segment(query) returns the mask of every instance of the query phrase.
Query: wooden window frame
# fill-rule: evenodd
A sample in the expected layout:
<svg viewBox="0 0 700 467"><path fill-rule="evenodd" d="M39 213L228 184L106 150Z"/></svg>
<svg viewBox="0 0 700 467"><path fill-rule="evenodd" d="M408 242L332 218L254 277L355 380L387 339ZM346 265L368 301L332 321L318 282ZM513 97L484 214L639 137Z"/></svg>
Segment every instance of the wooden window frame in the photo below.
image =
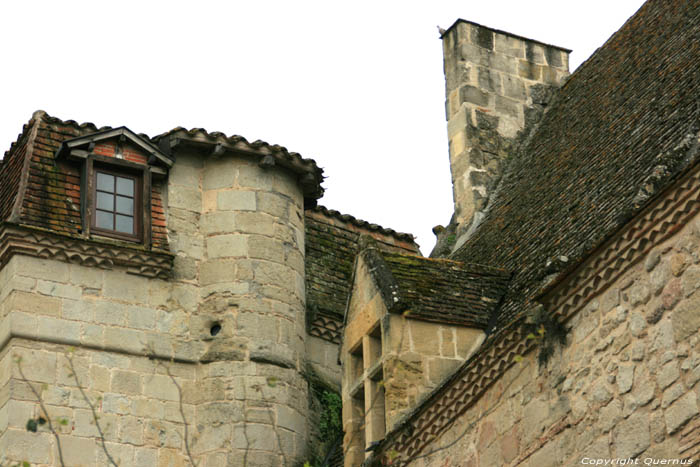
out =
<svg viewBox="0 0 700 467"><path fill-rule="evenodd" d="M149 167L119 159L91 154L87 159L84 172L84 178L86 185L83 214L83 230L89 236L93 235L142 244L150 247L151 237L151 174ZM96 227L96 199L97 195L96 180L98 172L105 173L111 175L131 178L135 180L134 195L134 219L135 233L132 235L112 230Z"/></svg>

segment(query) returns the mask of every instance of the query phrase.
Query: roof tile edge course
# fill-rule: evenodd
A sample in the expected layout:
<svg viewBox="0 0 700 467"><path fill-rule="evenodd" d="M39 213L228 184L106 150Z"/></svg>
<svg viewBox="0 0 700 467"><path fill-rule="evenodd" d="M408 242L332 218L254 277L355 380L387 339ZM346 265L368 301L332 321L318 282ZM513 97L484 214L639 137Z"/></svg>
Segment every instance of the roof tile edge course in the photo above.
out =
<svg viewBox="0 0 700 467"><path fill-rule="evenodd" d="M318 217L335 220L344 224L353 226L371 233L378 233L400 241L410 243L405 248L410 250L413 249L418 253L418 246L415 242L415 236L409 233L399 232L393 229L384 227L355 217L349 214L343 214L336 210L330 209L319 205L311 209L307 209L306 213L311 215L319 221Z"/></svg>
<svg viewBox="0 0 700 467"><path fill-rule="evenodd" d="M271 144L261 140L250 142L244 137L239 135L229 135L218 131L210 132L202 128L187 129L183 127L177 127L171 130L151 138L152 142L157 145L168 138L171 140L176 139L215 145L228 145L228 149L235 151L249 152L263 157L268 156L274 157L275 161L297 173L311 178L307 181L302 179L302 184L307 185L304 191L316 199L320 198L325 190L320 186L324 178L322 168L318 167L314 159L304 158L297 152L290 152L286 147L275 144Z"/></svg>
<svg viewBox="0 0 700 467"><path fill-rule="evenodd" d="M225 143L231 146L231 149L255 153L261 156L269 155L273 157L284 166L299 174L308 175L309 180L301 180L306 197L317 199L323 195L324 190L321 184L324 180L323 169L319 167L313 159L303 157L298 153L289 151L283 146L272 144L259 140L252 142L241 136L237 135L229 136L222 132L210 132L201 128L195 128L188 130L182 127L178 127L153 137L143 133L134 133L157 148L161 140L167 137L178 137L192 141L214 144L221 144ZM48 124L57 124L73 128L78 132L77 137L99 132L111 130L116 127L106 126L99 127L91 122L79 123L72 119L64 120L50 115L42 110L38 110L33 113L31 121L40 120ZM6 156L18 142L14 142L5 154ZM24 129L20 136L24 134Z"/></svg>

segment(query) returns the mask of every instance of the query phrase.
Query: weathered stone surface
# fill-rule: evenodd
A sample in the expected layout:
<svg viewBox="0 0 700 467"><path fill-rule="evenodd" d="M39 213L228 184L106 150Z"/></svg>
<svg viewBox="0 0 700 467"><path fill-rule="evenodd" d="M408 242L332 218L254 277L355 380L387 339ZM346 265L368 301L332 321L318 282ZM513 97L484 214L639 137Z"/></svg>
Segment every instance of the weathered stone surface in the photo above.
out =
<svg viewBox="0 0 700 467"><path fill-rule="evenodd" d="M638 383L633 389L631 394L632 400L631 400L637 407L646 405L648 403L654 398L656 383L648 378L643 378L641 377L637 379Z"/></svg>
<svg viewBox="0 0 700 467"><path fill-rule="evenodd" d="M623 394L627 392L632 388L634 379L634 372L635 368L634 365L621 365L618 369L617 382L619 393Z"/></svg>
<svg viewBox="0 0 700 467"><path fill-rule="evenodd" d="M615 399L605 406L600 409L598 420L600 428L604 433L607 432L615 426L622 418L622 404L619 399Z"/></svg>
<svg viewBox="0 0 700 467"><path fill-rule="evenodd" d="M526 444L542 433L547 424L547 418L549 409L547 401L538 398L533 400L525 406L523 414L521 429L522 437L522 442Z"/></svg>
<svg viewBox="0 0 700 467"><path fill-rule="evenodd" d="M668 388L664 391L662 399L661 407L666 408L677 399L686 392L685 386L681 381Z"/></svg>
<svg viewBox="0 0 700 467"><path fill-rule="evenodd" d="M469 103L481 106L489 106L489 95L485 92L474 86L469 85L465 85L460 88L459 94L461 103Z"/></svg>
<svg viewBox="0 0 700 467"><path fill-rule="evenodd" d="M681 282L679 278L675 278L670 280L664 288L662 294L662 302L663 306L666 310L670 310L674 308L676 304L680 301L682 297L682 293Z"/></svg>
<svg viewBox="0 0 700 467"><path fill-rule="evenodd" d="M196 212L200 211L202 206L202 198L201 191L197 188L193 188L182 186L178 186L176 190L172 185L168 192L168 199L169 205L173 207Z"/></svg>
<svg viewBox="0 0 700 467"><path fill-rule="evenodd" d="M700 313L697 311L700 310L700 295L696 295L685 301L677 308L672 316L673 329L674 337L677 342L681 342L697 332L700 327Z"/></svg>
<svg viewBox="0 0 700 467"><path fill-rule="evenodd" d="M256 196L255 192L251 191L219 191L217 194L217 205L219 210L226 211L255 211L257 207Z"/></svg>
<svg viewBox="0 0 700 467"><path fill-rule="evenodd" d="M579 343L587 337L597 328L598 324L597 315L595 316L587 317L579 322L577 326L573 328L573 343Z"/></svg>
<svg viewBox="0 0 700 467"><path fill-rule="evenodd" d="M517 456L519 449L519 438L517 432L517 428L515 428L507 433L502 437L500 441L501 451L501 456L504 462L510 462Z"/></svg>
<svg viewBox="0 0 700 467"><path fill-rule="evenodd" d="M232 234L234 235L220 235L208 237L206 241L208 258L237 257L244 257L248 254L247 240L247 236Z"/></svg>
<svg viewBox="0 0 700 467"><path fill-rule="evenodd" d="M658 267L654 268L649 277L650 279L650 284L652 292L656 295L660 294L670 278L670 272L667 263L661 263Z"/></svg>
<svg viewBox="0 0 700 467"><path fill-rule="evenodd" d="M673 347L675 343L673 335L673 328L670 320L664 320L657 325L655 329L655 334L652 346L651 347L651 351L655 351L659 350L664 351L668 349Z"/></svg>
<svg viewBox="0 0 700 467"><path fill-rule="evenodd" d="M631 415L625 420L619 423L613 431L613 451L616 457L621 458L627 458L634 457L641 453L650 446L650 431L648 414L640 413L636 413Z"/></svg>
<svg viewBox="0 0 700 467"><path fill-rule="evenodd" d="M670 261L670 270L673 275L677 277L681 275L689 264L690 262L688 256L684 253L678 253L671 256Z"/></svg>
<svg viewBox="0 0 700 467"><path fill-rule="evenodd" d="M645 353L645 346L644 342L634 342L631 348L631 357L633 361L639 361L643 360Z"/></svg>
<svg viewBox="0 0 700 467"><path fill-rule="evenodd" d="M665 439L666 435L665 421L663 415L660 411L656 411L651 414L650 419L650 431L651 437L654 443L661 443ZM652 458L649 451L645 454Z"/></svg>
<svg viewBox="0 0 700 467"><path fill-rule="evenodd" d="M502 74L502 83L504 95L509 98L521 101L526 101L526 91L525 86L521 80L511 75L506 74Z"/></svg>
<svg viewBox="0 0 700 467"><path fill-rule="evenodd" d="M561 453L560 454L558 443L555 441L550 441L533 454L530 461L532 464L544 467L552 467L560 465ZM491 465L498 465L496 464L488 464Z"/></svg>
<svg viewBox="0 0 700 467"><path fill-rule="evenodd" d="M644 263L646 272L651 272L660 262L661 253L659 249L653 249L647 256Z"/></svg>
<svg viewBox="0 0 700 467"><path fill-rule="evenodd" d="M681 282L682 292L684 297L688 297L700 288L700 265L691 265L683 274L681 278Z"/></svg>
<svg viewBox="0 0 700 467"><path fill-rule="evenodd" d="M645 329L647 325L646 321L641 313L637 312L631 312L629 318L629 329L631 334L635 337L639 337Z"/></svg>
<svg viewBox="0 0 700 467"><path fill-rule="evenodd" d="M603 296L601 300L601 308L603 313L607 313L620 304L620 290L617 288L612 288L606 292Z"/></svg>
<svg viewBox="0 0 700 467"><path fill-rule="evenodd" d="M629 294L630 304L635 307L646 304L650 298L651 295L650 290L646 282L637 282L629 289Z"/></svg>
<svg viewBox="0 0 700 467"><path fill-rule="evenodd" d="M689 391L687 394L679 399L664 411L664 415L666 423L667 433L672 434L676 432L683 424L698 413L697 396L693 391Z"/></svg>
<svg viewBox="0 0 700 467"><path fill-rule="evenodd" d="M677 380L680 375L677 362L672 361L663 365L659 371L657 375L657 382L660 388L664 389L670 385Z"/></svg>

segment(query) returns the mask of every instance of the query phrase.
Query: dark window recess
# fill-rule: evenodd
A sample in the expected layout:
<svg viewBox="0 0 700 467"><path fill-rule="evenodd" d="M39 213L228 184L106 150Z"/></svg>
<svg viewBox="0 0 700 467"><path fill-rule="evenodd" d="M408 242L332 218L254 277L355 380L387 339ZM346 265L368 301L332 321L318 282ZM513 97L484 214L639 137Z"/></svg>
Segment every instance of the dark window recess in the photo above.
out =
<svg viewBox="0 0 700 467"><path fill-rule="evenodd" d="M135 239L140 239L140 226L138 209L139 205L139 191L140 181L139 177L120 173L108 172L102 169L96 169L94 173L94 204L93 229L98 233L105 234L122 238Z"/></svg>

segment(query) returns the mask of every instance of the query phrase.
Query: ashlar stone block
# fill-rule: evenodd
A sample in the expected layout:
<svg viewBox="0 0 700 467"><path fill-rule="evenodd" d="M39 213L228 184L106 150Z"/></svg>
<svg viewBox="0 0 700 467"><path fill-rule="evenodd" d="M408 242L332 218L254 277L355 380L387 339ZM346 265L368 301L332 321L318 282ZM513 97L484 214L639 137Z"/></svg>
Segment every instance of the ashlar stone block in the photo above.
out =
<svg viewBox="0 0 700 467"><path fill-rule="evenodd" d="M51 297L25 292L17 291L12 294L9 300L9 306L11 310L22 311L33 314L38 314L58 317L61 313L62 301L58 298Z"/></svg>
<svg viewBox="0 0 700 467"><path fill-rule="evenodd" d="M36 464L49 464L54 457L52 450L54 442L50 433L32 433L27 431L23 426L21 429L10 428L5 432L0 440L0 451L10 459L21 459L28 462Z"/></svg>
<svg viewBox="0 0 700 467"><path fill-rule="evenodd" d="M278 174L274 169L270 170L266 170L254 165L242 164L238 166L236 183L239 187L256 189L259 190L271 190L273 186L274 180Z"/></svg>
<svg viewBox="0 0 700 467"><path fill-rule="evenodd" d="M96 459L96 448L97 450L96 440L92 438L81 438L73 436L60 436L63 455L66 465L81 467L87 467L95 465Z"/></svg>
<svg viewBox="0 0 700 467"><path fill-rule="evenodd" d="M243 257L248 254L247 237L243 235L232 234L234 235L219 235L207 238L206 242L207 246L207 253L209 258L239 257Z"/></svg>
<svg viewBox="0 0 700 467"><path fill-rule="evenodd" d="M255 211L257 208L256 194L252 191L219 191L217 195L217 208L224 211Z"/></svg>
<svg viewBox="0 0 700 467"><path fill-rule="evenodd" d="M234 182L236 171L232 166L230 157L215 160L213 159L208 160L203 173L202 186L203 190L212 190L224 188L229 188L234 186Z"/></svg>
<svg viewBox="0 0 700 467"><path fill-rule="evenodd" d="M185 186L177 186L177 187L170 185L168 192L168 200L169 206L195 212L200 212L202 207L202 191L198 188L193 188Z"/></svg>
<svg viewBox="0 0 700 467"><path fill-rule="evenodd" d="M146 375L142 376L143 380L143 391L144 395L155 399L169 401L179 401L179 394L177 388L169 376L153 374L154 375Z"/></svg>

